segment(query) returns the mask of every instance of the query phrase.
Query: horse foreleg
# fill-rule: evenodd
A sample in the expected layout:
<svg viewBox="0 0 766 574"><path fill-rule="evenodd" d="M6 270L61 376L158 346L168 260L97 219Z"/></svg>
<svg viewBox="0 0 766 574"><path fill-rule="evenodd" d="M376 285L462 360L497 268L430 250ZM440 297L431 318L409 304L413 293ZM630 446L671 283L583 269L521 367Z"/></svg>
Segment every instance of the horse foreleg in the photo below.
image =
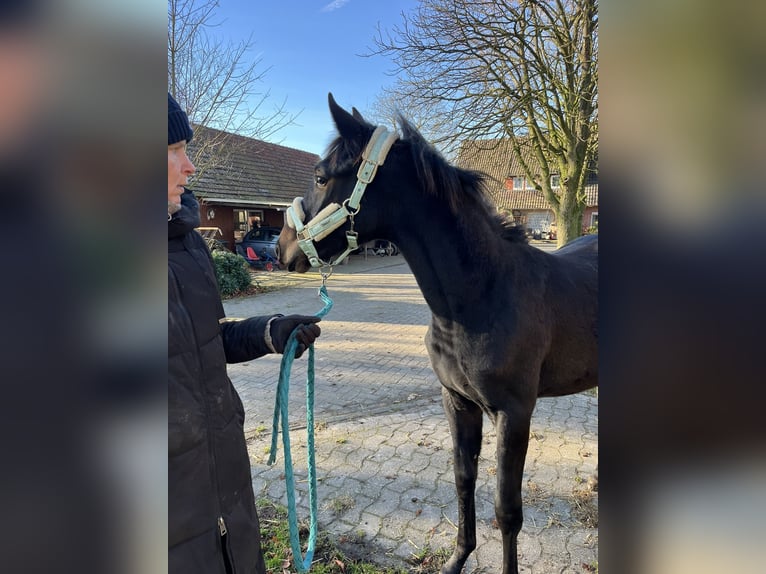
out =
<svg viewBox="0 0 766 574"><path fill-rule="evenodd" d="M496 420L497 440L497 487L495 497L495 509L496 517L503 541L503 574L518 574L517 537L521 529L523 521L521 486L528 443L531 417L531 409L519 409L514 412L499 412Z"/></svg>
<svg viewBox="0 0 766 574"><path fill-rule="evenodd" d="M482 411L476 404L447 389L442 386L442 396L444 408L449 423L453 444L453 454L455 481L458 499L458 532L456 548L450 558L441 570L441 574L459 574L471 552L476 548L475 488L482 435Z"/></svg>

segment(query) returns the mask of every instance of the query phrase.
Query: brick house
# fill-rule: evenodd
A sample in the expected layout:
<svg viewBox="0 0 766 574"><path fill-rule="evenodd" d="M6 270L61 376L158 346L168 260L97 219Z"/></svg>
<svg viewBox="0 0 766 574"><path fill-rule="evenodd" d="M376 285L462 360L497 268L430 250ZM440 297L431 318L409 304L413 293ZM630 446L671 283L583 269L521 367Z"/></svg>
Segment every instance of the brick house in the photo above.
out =
<svg viewBox="0 0 766 574"><path fill-rule="evenodd" d="M525 226L529 230L539 230L544 233L548 233L555 224L555 216L542 192L535 189L534 183L527 178L509 140L479 140L465 142L461 145L456 163L460 167L483 172L488 176L486 183L490 195L498 210L512 217L517 224ZM597 175L593 173L586 184L586 207L583 214L582 224L583 230L598 224L598 182ZM530 151L524 159L531 167L539 164ZM559 174L551 174L551 181L554 191L558 188Z"/></svg>
<svg viewBox="0 0 766 574"><path fill-rule="evenodd" d="M195 127L195 134L189 146L189 155L193 158L197 152L202 154L198 173L192 179L188 188L193 191L200 202L201 227L218 227L222 233L221 241L233 252L235 242L239 241L257 219L264 226L282 227L284 220L285 212L295 197L302 196L312 185L315 164L321 159L317 155L307 152L209 128ZM211 153L207 149L215 149L217 159L214 165L205 165L205 160Z"/></svg>

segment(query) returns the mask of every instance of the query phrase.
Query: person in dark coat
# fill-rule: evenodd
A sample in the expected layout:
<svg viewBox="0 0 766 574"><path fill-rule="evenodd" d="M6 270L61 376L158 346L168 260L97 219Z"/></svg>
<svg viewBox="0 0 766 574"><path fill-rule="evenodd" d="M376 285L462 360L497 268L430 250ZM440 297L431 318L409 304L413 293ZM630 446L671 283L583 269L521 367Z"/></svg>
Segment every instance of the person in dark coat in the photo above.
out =
<svg viewBox="0 0 766 574"><path fill-rule="evenodd" d="M184 187L195 168L186 154L186 145L194 134L186 115L168 93L168 344L169 348L168 381L168 501L169 573L174 574L265 574L249 461L243 429L244 411L242 403L227 374L226 364L251 360L271 352L283 353L289 334L297 327L299 344L295 357L300 356L320 334L317 317L296 315L283 316L278 314L235 321L225 320L211 256L203 239L194 229L200 225L198 201Z"/></svg>

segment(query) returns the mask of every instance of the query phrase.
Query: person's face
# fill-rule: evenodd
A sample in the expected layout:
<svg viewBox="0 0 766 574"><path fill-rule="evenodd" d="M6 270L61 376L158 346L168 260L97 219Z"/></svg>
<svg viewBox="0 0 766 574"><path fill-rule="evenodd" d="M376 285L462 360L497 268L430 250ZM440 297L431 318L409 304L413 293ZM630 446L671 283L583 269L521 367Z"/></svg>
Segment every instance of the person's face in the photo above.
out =
<svg viewBox="0 0 766 574"><path fill-rule="evenodd" d="M52 91L46 84L46 73L47 57L35 32L24 28L16 29L11 26L9 29L0 29L0 76L3 80L0 89L0 158L16 149L20 141L30 134L31 130L38 128L35 123L41 116L40 110L46 103L45 95Z"/></svg>
<svg viewBox="0 0 766 574"><path fill-rule="evenodd" d="M184 186L188 184L188 179L195 171L195 167L186 154L186 140L168 146L168 203L180 204L181 200L181 196L184 192Z"/></svg>

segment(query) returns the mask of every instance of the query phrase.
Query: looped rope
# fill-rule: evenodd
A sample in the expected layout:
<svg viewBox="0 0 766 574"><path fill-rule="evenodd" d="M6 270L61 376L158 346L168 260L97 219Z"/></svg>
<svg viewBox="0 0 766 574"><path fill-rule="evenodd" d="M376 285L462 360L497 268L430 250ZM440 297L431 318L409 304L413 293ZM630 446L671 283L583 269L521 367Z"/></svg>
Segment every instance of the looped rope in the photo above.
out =
<svg viewBox="0 0 766 574"><path fill-rule="evenodd" d="M314 439L314 344L309 346L306 389L307 415L307 443L310 519L310 528L306 554L303 560L300 546L295 499L295 487L289 434L288 413L288 395L290 374L298 345L296 328L289 337L282 356L274 413L270 454L267 464L272 465L276 459L278 429L280 416L282 421L282 437L285 460L285 478L288 503L288 520L290 539L294 565L299 572L308 572L312 562L316 544L317 532L317 487ZM322 318L331 310L334 302L328 297L324 281L318 293L325 306L315 316Z"/></svg>

